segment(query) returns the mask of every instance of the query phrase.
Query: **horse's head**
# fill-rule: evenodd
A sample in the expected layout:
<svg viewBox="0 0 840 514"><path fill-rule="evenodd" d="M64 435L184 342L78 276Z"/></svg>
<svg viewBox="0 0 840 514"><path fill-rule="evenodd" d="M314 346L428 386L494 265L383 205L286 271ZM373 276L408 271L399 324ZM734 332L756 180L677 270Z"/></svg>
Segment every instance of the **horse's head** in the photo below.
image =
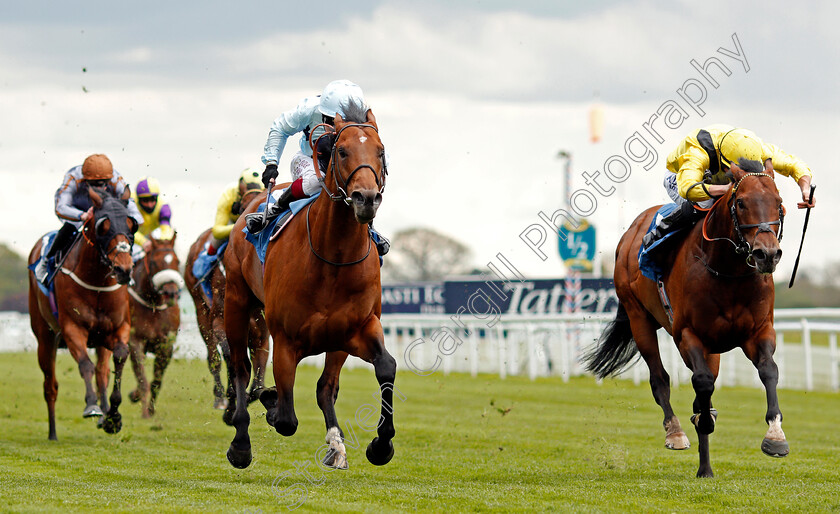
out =
<svg viewBox="0 0 840 514"><path fill-rule="evenodd" d="M773 273L782 255L779 243L782 236L784 210L781 197L775 184L772 168L765 168L760 161L741 159L738 164L732 164L730 169L735 181L735 186L730 190L728 202L734 224L739 250L748 254L748 258L754 261L756 269L762 273Z"/></svg>
<svg viewBox="0 0 840 514"><path fill-rule="evenodd" d="M121 284L126 284L130 281L133 264L131 254L134 235L138 228L137 222L129 216L127 205L128 205L129 192L127 188L121 199L113 196L107 188L89 188L89 196L94 209L93 216L84 226L85 238L96 245L102 259L106 265L110 267L117 280Z"/></svg>
<svg viewBox="0 0 840 514"><path fill-rule="evenodd" d="M332 152L330 171L340 192L346 196L345 201L352 206L356 220L360 223L365 224L373 220L381 202L387 173L384 147L379 137L375 118L371 110L351 100L344 109L345 113L343 118L339 113L335 118L336 135Z"/></svg>
<svg viewBox="0 0 840 514"><path fill-rule="evenodd" d="M176 233L170 239L158 239L153 236L149 238L151 246L146 255L146 264L149 277L154 290L169 307L175 306L179 298L181 290L184 286L184 281L179 272L180 262L174 250Z"/></svg>

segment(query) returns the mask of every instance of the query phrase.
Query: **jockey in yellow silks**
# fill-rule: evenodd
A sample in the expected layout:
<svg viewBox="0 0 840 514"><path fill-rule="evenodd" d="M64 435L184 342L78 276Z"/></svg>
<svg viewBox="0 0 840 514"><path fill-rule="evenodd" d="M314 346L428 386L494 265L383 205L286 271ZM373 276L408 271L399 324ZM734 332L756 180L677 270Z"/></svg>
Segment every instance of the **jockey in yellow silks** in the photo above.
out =
<svg viewBox="0 0 840 514"><path fill-rule="evenodd" d="M253 190L263 191L264 187L261 181L261 174L256 168L247 168L241 174L238 180L228 185L220 196L217 205L214 223L211 230L211 236L205 248L198 256L193 266L193 275L200 279L208 273L218 258L217 252L227 241L235 223L239 217L242 209L241 201L246 193Z"/></svg>
<svg viewBox="0 0 840 514"><path fill-rule="evenodd" d="M155 239L168 240L173 238L175 232L171 225L172 209L161 194L160 184L157 179L150 177L144 177L137 184L131 195L143 218L143 222L135 236L135 243L133 249L133 257L135 262L141 258L149 246L148 237L157 229L154 235Z"/></svg>
<svg viewBox="0 0 840 514"><path fill-rule="evenodd" d="M812 175L807 165L797 157L783 151L775 145L762 141L753 131L720 124L692 131L668 156L666 163L667 170L663 182L666 192L678 207L658 223L656 229L645 236L643 245L647 248L667 234L690 225L705 215L695 209L695 204L704 209L711 207L716 198L726 193L731 186L730 164L745 159L761 162L765 168L795 179L801 191L802 201L797 203L799 208L813 207L815 202L809 200Z"/></svg>

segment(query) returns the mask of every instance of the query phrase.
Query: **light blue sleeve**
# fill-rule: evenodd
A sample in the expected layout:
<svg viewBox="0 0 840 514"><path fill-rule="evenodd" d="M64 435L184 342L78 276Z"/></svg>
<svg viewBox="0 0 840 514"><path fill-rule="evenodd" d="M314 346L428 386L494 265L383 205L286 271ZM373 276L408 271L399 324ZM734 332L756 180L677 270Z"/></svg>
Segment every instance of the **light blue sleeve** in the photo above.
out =
<svg viewBox="0 0 840 514"><path fill-rule="evenodd" d="M262 159L263 164L278 163L285 147L288 138L304 130L309 125L317 109L319 103L318 96L303 99L295 109L285 112L275 119L270 128L268 137L264 147L264 153Z"/></svg>
<svg viewBox="0 0 840 514"><path fill-rule="evenodd" d="M55 210L56 214L60 219L70 221L78 221L84 212L73 206L73 200L77 190L77 178L73 173L78 167L74 167L66 173L62 183L55 193Z"/></svg>

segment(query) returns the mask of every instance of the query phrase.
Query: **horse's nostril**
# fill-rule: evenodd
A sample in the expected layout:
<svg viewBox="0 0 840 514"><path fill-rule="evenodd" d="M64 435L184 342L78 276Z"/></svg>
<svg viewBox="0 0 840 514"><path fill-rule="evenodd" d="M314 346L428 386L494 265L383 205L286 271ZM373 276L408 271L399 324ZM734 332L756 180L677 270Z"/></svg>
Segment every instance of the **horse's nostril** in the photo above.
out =
<svg viewBox="0 0 840 514"><path fill-rule="evenodd" d="M354 191L351 195L351 200L356 203L364 203L365 198L363 194L362 193L358 191Z"/></svg>
<svg viewBox="0 0 840 514"><path fill-rule="evenodd" d="M757 249L753 251L753 256L756 261L764 261L767 257L766 253L763 250Z"/></svg>

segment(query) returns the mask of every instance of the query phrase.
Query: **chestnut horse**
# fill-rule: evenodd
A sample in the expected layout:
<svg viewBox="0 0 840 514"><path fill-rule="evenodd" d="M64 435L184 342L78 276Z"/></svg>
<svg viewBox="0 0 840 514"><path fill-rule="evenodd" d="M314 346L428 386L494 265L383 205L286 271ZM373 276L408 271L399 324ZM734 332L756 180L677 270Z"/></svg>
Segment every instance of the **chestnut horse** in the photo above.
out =
<svg viewBox="0 0 840 514"><path fill-rule="evenodd" d="M50 440L57 440L55 424L55 404L58 386L55 371L56 350L63 341L77 363L86 387L84 417L105 416L100 425L108 433L114 434L120 431L122 424L118 408L121 402L121 382L123 367L127 357L130 328L129 298L126 285L129 281L132 268L131 247L138 223L128 215L127 205L129 190L122 199L112 196L109 190L91 188L88 193L94 209L93 216L83 224L80 237L68 252L55 278L55 301L57 309L57 319L53 314L49 298L41 291L33 272L29 277L29 307L31 327L38 341L38 360L44 376L44 394L48 409ZM108 357L113 351L115 379L109 405L105 393L108 383ZM42 239L38 240L29 256L29 265L34 264L41 253ZM95 367L88 355L88 347L97 347L98 363ZM96 404L97 396L91 384L95 371L102 409Z"/></svg>
<svg viewBox="0 0 840 514"><path fill-rule="evenodd" d="M767 455L784 457L790 451L781 427L782 418L777 397L778 368L773 359L776 340L773 324L774 286L772 274L781 256L780 243L784 211L771 168L764 170L758 161L744 161L731 167L735 185L713 205L703 221L662 250L664 290L672 306L672 323L661 300L656 283L640 274L638 257L643 238L658 208L645 210L623 235L616 250L615 285L620 304L616 318L606 329L593 352L586 357L587 368L601 378L621 371L639 351L650 369L650 383L655 400L663 410L667 449L685 449L690 444L670 404L670 382L660 357L656 334L658 327L664 327L672 337L685 363L692 372L692 382L695 393L692 420L699 439L699 477L712 477L709 455L709 435L713 432L717 414L711 402L721 354L739 347L756 367L766 391L767 409L765 419L770 426L760 447Z"/></svg>
<svg viewBox="0 0 840 514"><path fill-rule="evenodd" d="M347 469L346 453L334 406L338 394L340 370L349 353L373 364L382 395L377 437L367 446L366 457L376 466L390 462L394 452L393 396L396 362L386 349L380 320L381 310L380 270L377 252L373 250L367 226L373 219L381 202L386 173L383 149L373 112L352 103L346 109L346 119L336 115L334 141L323 193L288 223L278 241L268 246L264 273L254 247L246 241L242 232L244 216L236 224L224 260L227 273L225 304L225 328L231 351L231 361L234 372L235 404L234 423L236 434L226 455L234 467L246 468L252 460L245 386L248 382L247 323L253 313L264 309L266 321L273 340L273 368L276 387L263 392L259 400L267 407L266 420L280 435L289 436L296 432L298 421L294 412L293 389L297 365L304 357L326 352L326 364L316 390L318 404L324 414L330 451L323 462L329 467ZM315 151L315 165L318 170L318 159Z"/></svg>
<svg viewBox="0 0 840 514"><path fill-rule="evenodd" d="M208 365L214 380L214 409L226 409L222 419L228 424L232 424L233 405L229 405L227 397L233 397L229 347L224 331L225 268L220 259L210 272L208 277L213 297L209 299L192 271L193 264L204 248L211 235L211 229L206 229L191 246L187 257L184 276L187 288L194 301L198 326L202 338L206 343ZM249 329L250 352L254 368L254 379L249 392L249 402L255 401L264 386L264 378L268 357L268 332L261 312L250 322ZM245 193L240 203L240 211L256 198L262 190L252 189ZM228 368L228 384L227 393L222 384L220 374L222 357Z"/></svg>
<svg viewBox="0 0 840 514"><path fill-rule="evenodd" d="M137 388L128 395L132 402L141 401L142 417L147 418L154 414L157 395L160 389L164 372L171 359L180 323L180 311L178 302L184 281L179 272L179 260L174 250L175 236L167 240L160 240L151 235L148 239L151 246L142 259L136 263L132 275L135 285L129 287L131 317L130 356L134 373L138 383ZM146 352L155 353L154 377L150 385L146 378L144 362Z"/></svg>

